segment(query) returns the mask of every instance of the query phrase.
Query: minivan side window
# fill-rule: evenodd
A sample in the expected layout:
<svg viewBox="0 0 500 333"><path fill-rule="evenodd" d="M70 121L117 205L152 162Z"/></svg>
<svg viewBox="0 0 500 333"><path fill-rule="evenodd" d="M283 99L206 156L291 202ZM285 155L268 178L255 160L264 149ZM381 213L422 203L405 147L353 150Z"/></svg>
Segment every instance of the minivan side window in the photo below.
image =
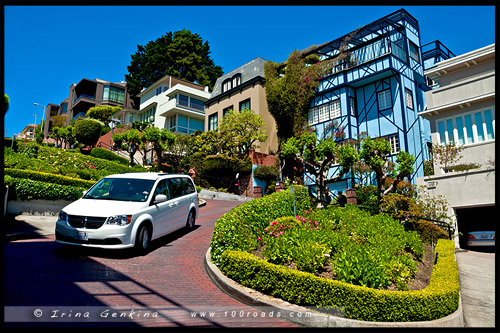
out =
<svg viewBox="0 0 500 333"><path fill-rule="evenodd" d="M195 188L192 181L187 178L182 178L185 186L185 194L190 194L195 192Z"/></svg>
<svg viewBox="0 0 500 333"><path fill-rule="evenodd" d="M182 178L178 177L176 178L168 178L167 180L169 183L172 197L171 198L173 199L181 196L184 195L184 188Z"/></svg>
<svg viewBox="0 0 500 333"><path fill-rule="evenodd" d="M167 199L167 200L171 199L170 191L168 181L167 183L167 179L162 179L158 184L155 191L154 196L153 198L160 194L166 195Z"/></svg>

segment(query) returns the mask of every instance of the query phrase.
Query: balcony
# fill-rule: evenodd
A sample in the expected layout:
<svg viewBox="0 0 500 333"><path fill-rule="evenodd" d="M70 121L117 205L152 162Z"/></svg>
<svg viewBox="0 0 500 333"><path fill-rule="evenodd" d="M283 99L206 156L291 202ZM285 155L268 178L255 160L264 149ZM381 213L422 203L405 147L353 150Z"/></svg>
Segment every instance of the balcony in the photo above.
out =
<svg viewBox="0 0 500 333"><path fill-rule="evenodd" d="M182 100L174 98L159 107L161 108L160 112L160 116L167 117L171 116L175 114L181 114L195 118L204 119L205 115L205 110L204 105L196 102L192 103L190 99L186 100Z"/></svg>

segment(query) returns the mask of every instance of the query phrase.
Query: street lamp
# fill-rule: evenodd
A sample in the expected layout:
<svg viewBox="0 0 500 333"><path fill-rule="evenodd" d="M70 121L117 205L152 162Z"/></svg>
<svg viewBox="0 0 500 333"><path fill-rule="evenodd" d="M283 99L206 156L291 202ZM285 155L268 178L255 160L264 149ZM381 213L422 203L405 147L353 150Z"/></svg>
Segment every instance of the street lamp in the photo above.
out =
<svg viewBox="0 0 500 333"><path fill-rule="evenodd" d="M43 108L42 123L43 124L42 127L42 133L44 140L45 138L44 128L45 126L45 117L46 107L38 103L34 103L34 105L37 105ZM35 120L36 122L36 117ZM36 123L35 124L36 126Z"/></svg>

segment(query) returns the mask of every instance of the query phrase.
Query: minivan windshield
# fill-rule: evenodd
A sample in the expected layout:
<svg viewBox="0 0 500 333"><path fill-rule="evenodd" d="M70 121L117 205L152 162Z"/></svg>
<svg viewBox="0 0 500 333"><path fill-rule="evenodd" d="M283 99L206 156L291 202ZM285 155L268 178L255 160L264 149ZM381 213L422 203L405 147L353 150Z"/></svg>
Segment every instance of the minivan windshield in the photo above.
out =
<svg viewBox="0 0 500 333"><path fill-rule="evenodd" d="M152 190L155 181L153 180L118 178L103 178L90 189L83 197L86 199L92 199L113 200L126 201L145 202Z"/></svg>

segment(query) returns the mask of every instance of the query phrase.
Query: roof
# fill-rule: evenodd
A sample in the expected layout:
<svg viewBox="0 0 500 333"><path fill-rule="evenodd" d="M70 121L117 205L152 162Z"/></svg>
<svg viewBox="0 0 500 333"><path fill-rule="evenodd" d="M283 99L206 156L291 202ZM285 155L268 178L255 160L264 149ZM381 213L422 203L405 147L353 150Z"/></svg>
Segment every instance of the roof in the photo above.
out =
<svg viewBox="0 0 500 333"><path fill-rule="evenodd" d="M257 57L251 61L229 72L218 78L214 86L210 99L214 98L221 94L221 89L222 83L227 79L231 78L237 74L241 74L241 81L240 86L258 77L265 78L264 68L264 64L268 61L260 57Z"/></svg>
<svg viewBox="0 0 500 333"><path fill-rule="evenodd" d="M157 173L148 172L133 172L129 173L126 173L110 175L106 176L106 178L121 178L140 179L151 180L155 180L163 176L181 176L188 177L188 175L180 174Z"/></svg>

